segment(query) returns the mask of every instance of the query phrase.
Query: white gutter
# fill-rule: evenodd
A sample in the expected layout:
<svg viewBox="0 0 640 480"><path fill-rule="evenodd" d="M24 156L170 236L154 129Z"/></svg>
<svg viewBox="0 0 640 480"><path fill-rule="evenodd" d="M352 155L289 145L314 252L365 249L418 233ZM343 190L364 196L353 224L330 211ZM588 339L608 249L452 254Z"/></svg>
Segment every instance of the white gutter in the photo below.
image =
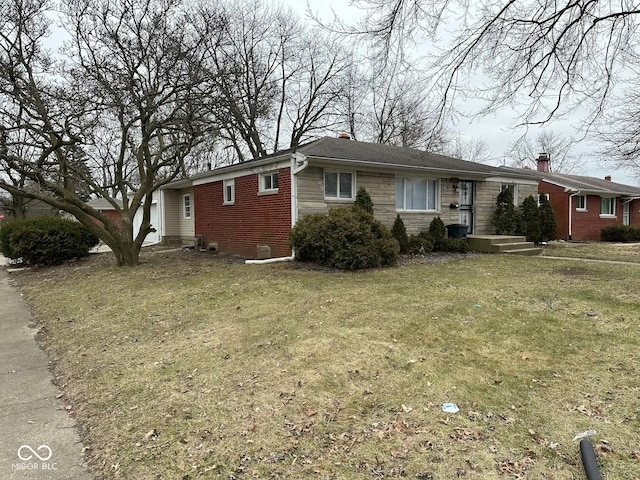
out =
<svg viewBox="0 0 640 480"><path fill-rule="evenodd" d="M298 217L298 197L297 174L304 170L308 165L308 161L306 156L295 151L291 156L290 172L291 178L291 202L291 226L293 227L297 223ZM283 262L295 260L295 253L292 249L292 256L255 260L246 260L245 264L259 265Z"/></svg>
<svg viewBox="0 0 640 480"><path fill-rule="evenodd" d="M255 260L245 260L245 264L252 264L257 265L275 263L290 261L294 260L295 259L295 255L291 255L293 256L283 257L271 258L267 259Z"/></svg>

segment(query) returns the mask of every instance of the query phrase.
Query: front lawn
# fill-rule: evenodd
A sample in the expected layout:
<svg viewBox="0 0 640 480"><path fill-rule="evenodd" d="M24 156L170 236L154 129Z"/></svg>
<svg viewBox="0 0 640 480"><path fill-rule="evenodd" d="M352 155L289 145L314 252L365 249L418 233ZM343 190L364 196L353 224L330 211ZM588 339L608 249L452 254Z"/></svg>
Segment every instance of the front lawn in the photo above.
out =
<svg viewBox="0 0 640 480"><path fill-rule="evenodd" d="M487 255L349 274L295 263L252 266L232 261L230 257L174 252L151 254L139 268L119 268L82 262L71 266L14 274L44 331L64 387L65 401L81 424L95 470L105 479L292 478L374 479L379 478L503 478L584 479L575 434L592 428L597 430L596 447L606 479L637 479L640 453L640 387L637 380L640 336L640 266L590 263L530 257ZM442 403L455 402L461 411L454 414L441 411Z"/></svg>
<svg viewBox="0 0 640 480"><path fill-rule="evenodd" d="M544 255L562 257L627 262L640 263L640 244L636 243L620 243L598 242L552 242L544 248Z"/></svg>

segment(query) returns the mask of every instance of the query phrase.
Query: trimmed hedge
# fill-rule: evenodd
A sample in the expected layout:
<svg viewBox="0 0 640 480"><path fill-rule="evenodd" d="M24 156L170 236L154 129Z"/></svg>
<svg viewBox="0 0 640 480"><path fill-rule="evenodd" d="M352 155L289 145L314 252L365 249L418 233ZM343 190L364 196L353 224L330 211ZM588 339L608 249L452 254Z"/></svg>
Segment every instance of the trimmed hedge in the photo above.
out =
<svg viewBox="0 0 640 480"><path fill-rule="evenodd" d="M49 266L60 264L67 260L88 256L90 248L98 244L99 239L78 222L66 219L54 217L40 217L9 221L5 223L0 230L0 250L4 256L13 259L21 259L28 264Z"/></svg>
<svg viewBox="0 0 640 480"><path fill-rule="evenodd" d="M605 227L601 229L601 240L611 242L640 242L640 226L634 225L619 225L615 226Z"/></svg>
<svg viewBox="0 0 640 480"><path fill-rule="evenodd" d="M289 240L298 260L314 262L328 267L352 270L380 267L392 264L396 261L400 250L399 244L387 228L369 213L356 206L338 207L330 209L328 214L312 214L304 216L293 228L289 235Z"/></svg>

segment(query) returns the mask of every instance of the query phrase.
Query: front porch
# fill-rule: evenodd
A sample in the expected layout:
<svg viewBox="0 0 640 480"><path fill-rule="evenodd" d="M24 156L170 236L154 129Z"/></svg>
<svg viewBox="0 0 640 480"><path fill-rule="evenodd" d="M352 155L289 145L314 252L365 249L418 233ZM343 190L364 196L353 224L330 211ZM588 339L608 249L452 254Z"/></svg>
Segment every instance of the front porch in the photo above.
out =
<svg viewBox="0 0 640 480"><path fill-rule="evenodd" d="M543 249L537 246L532 242L527 242L526 237L522 236L496 235L482 235L470 234L466 237L471 251L491 253L500 253L524 255L538 255L542 253Z"/></svg>

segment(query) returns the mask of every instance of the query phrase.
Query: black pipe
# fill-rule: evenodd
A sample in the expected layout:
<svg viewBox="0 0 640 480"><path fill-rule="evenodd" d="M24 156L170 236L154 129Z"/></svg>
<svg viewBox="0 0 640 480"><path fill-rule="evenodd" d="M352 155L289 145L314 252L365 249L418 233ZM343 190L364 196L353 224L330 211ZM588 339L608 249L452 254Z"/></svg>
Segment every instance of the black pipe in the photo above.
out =
<svg viewBox="0 0 640 480"><path fill-rule="evenodd" d="M587 439L583 439L580 443L580 448L583 466L586 474L587 480L603 480L599 470L596 459L594 450L591 441Z"/></svg>

